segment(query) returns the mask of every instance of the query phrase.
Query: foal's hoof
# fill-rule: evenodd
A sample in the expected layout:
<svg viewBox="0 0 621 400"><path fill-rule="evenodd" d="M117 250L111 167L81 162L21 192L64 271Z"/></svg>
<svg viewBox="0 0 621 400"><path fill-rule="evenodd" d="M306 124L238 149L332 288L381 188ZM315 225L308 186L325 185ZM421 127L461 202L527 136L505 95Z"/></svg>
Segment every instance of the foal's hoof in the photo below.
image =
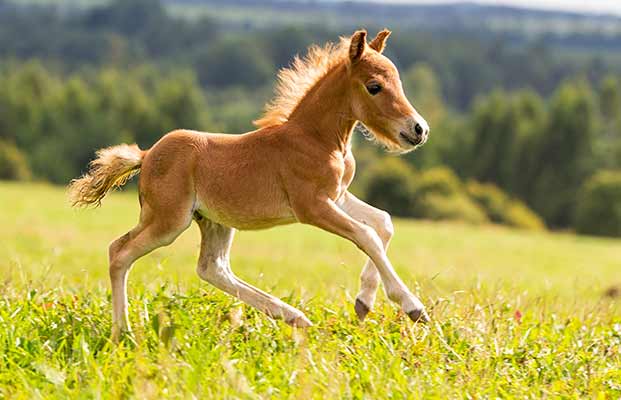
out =
<svg viewBox="0 0 621 400"><path fill-rule="evenodd" d="M360 300L356 298L355 305L355 311L360 321L364 321L365 318L370 311L370 308L364 303Z"/></svg>
<svg viewBox="0 0 621 400"><path fill-rule="evenodd" d="M314 326L311 322L306 316L302 314L302 315L294 317L285 321L288 324L294 327L303 328Z"/></svg>
<svg viewBox="0 0 621 400"><path fill-rule="evenodd" d="M113 327L112 331L111 332L111 337L110 339L113 344L118 344L125 338L129 339L130 341L135 342L135 340L133 336L133 332L130 330L117 327Z"/></svg>
<svg viewBox="0 0 621 400"><path fill-rule="evenodd" d="M119 343L124 332L124 330L118 326L113 324L111 332L111 338L112 343L117 344Z"/></svg>
<svg viewBox="0 0 621 400"><path fill-rule="evenodd" d="M415 309L409 312L407 312L408 317L413 321L419 323L425 323L429 322L430 319L424 308L420 308L422 309Z"/></svg>

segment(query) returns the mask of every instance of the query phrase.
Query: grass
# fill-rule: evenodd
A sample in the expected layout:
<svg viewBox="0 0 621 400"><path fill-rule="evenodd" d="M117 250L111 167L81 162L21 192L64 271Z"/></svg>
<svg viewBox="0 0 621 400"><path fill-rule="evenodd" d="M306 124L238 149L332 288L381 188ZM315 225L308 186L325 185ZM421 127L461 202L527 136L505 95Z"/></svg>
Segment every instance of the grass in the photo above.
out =
<svg viewBox="0 0 621 400"><path fill-rule="evenodd" d="M388 253L401 276L430 308L433 322L425 326L414 325L380 294L377 307L363 324L358 322L352 307L364 258L350 243L307 226L288 226L265 231L239 233L233 248L232 266L239 276L301 308L316 326L300 331L269 319L199 280L194 271L198 248L199 234L194 226L171 246L140 259L129 276L130 315L136 339L126 338L118 347L110 343L110 295L107 277L107 244L135 224L139 210L134 193L113 194L99 210L75 211L68 208L62 189L44 185L0 183L0 270L4 272L0 284L0 398L300 398L304 399L349 398L619 398L621 394L621 308L619 299L602 295L609 287L621 284L621 241L551 233L531 233L492 226L474 227L460 224L396 221L396 236Z"/></svg>

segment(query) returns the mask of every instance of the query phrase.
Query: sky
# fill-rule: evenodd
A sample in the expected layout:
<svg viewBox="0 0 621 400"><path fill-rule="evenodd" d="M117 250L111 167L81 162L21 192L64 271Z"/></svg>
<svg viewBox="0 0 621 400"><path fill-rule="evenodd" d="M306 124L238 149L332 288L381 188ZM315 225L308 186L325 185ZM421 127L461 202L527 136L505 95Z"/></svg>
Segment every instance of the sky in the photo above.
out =
<svg viewBox="0 0 621 400"><path fill-rule="evenodd" d="M539 0L535 1L531 0L465 0L476 3L498 5L507 5L531 8L585 12L603 14L612 14L621 15L621 0ZM431 4L460 2L463 0L373 0L376 1L390 3L408 3Z"/></svg>

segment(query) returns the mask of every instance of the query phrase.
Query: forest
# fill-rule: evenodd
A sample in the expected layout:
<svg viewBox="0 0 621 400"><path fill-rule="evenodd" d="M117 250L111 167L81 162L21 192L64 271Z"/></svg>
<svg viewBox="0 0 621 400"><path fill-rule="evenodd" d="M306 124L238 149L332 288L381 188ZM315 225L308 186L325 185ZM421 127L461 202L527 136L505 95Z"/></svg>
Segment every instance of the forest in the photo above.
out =
<svg viewBox="0 0 621 400"><path fill-rule="evenodd" d="M407 97L432 126L430 139L424 147L401 159L387 154L357 134L354 143L358 164L354 192L398 216L431 219L455 219L477 224L490 222L530 229L567 229L586 234L621 236L621 60L617 47L621 34L572 31L561 37L556 34L531 35L527 32L490 30L457 23L455 29L410 26L397 19L386 52L399 68ZM62 7L53 3L0 0L0 179L48 181L62 186L81 173L98 148L122 142L135 142L146 149L171 129L184 128L216 132L241 133L253 129L251 121L260 115L264 104L271 98L276 72L313 43L322 44L364 26L374 35L380 24L350 22L339 27L332 24L302 23L283 14L281 23L264 25L252 18L228 20L230 13L219 16L214 1L196 2L141 0L117 0ZM197 13L196 3L209 12ZM382 21L390 24L390 13Z"/></svg>

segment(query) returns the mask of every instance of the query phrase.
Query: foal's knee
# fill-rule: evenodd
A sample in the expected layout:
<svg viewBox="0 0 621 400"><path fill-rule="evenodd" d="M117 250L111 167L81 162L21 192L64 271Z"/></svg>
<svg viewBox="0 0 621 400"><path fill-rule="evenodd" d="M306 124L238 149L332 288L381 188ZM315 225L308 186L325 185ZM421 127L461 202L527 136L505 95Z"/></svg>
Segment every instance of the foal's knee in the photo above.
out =
<svg viewBox="0 0 621 400"><path fill-rule="evenodd" d="M375 228L378 234L384 243L387 243L393 237L394 233L394 226L390 214L382 210L378 215Z"/></svg>
<svg viewBox="0 0 621 400"><path fill-rule="evenodd" d="M113 241L110 245L108 250L109 258L109 272L111 277L113 278L123 272L127 268L126 263L123 259L123 248L129 240L129 233L126 234Z"/></svg>
<svg viewBox="0 0 621 400"><path fill-rule="evenodd" d="M117 255L124 246L129 240L129 236L130 236L129 232L114 240L109 246L109 253L108 251L109 256L109 260L112 261Z"/></svg>
<svg viewBox="0 0 621 400"><path fill-rule="evenodd" d="M109 272L110 278L114 280L115 278L122 277L126 272L129 268L128 262L121 257L115 257L110 260L109 267Z"/></svg>

